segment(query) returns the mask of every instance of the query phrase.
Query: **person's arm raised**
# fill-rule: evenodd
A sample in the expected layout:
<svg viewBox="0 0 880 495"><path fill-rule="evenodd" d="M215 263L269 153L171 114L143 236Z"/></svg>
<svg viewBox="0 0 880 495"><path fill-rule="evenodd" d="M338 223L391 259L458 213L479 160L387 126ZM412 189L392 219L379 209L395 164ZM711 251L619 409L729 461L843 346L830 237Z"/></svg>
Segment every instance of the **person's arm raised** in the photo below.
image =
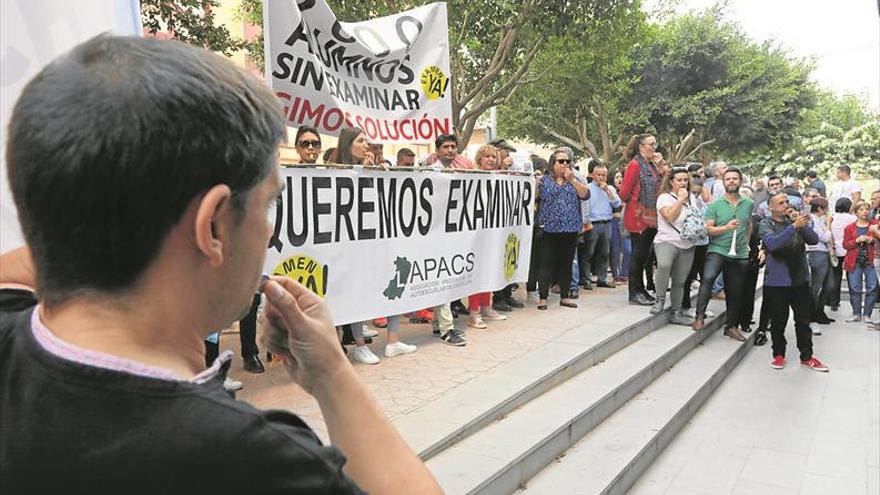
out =
<svg viewBox="0 0 880 495"><path fill-rule="evenodd" d="M288 278L275 276L265 283L263 289L267 299L263 322L266 345L271 352L282 357L289 373L300 386L317 399L332 441L346 456L348 461L344 470L361 488L371 493L394 494L441 494L441 489L424 464L406 444L360 379L341 350L328 308L320 298L301 285Z"/></svg>

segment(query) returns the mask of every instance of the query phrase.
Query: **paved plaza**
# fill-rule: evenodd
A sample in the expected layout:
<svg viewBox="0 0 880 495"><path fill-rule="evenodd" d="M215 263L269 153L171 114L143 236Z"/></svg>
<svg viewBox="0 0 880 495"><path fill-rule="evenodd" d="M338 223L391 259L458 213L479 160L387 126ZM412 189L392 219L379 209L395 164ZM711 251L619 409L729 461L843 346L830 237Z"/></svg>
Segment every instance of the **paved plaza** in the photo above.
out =
<svg viewBox="0 0 880 495"><path fill-rule="evenodd" d="M814 337L814 353L832 369L827 375L802 368L797 361L793 327L789 326L788 366L782 372L770 368L771 353L769 346L754 348L645 474L631 492L638 495L661 494L693 495L697 494L778 495L796 494L837 495L880 494L880 333L865 331L865 325L841 322L850 312L845 302L840 312L828 314L838 322L823 328L823 335Z"/></svg>

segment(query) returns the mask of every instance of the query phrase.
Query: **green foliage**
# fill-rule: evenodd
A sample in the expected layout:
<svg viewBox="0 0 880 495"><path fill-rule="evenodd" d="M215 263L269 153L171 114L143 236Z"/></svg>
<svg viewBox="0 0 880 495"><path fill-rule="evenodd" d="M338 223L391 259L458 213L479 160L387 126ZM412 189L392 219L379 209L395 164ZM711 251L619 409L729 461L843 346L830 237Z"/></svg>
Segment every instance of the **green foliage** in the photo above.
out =
<svg viewBox="0 0 880 495"><path fill-rule="evenodd" d="M553 36L532 64L529 75L535 82L522 87L509 102L500 109L500 130L502 135L528 139L539 144L553 145L566 144L583 153L606 162L612 162L619 154L614 144L621 129L645 117L639 108L625 108L618 104L629 94L636 79L630 73L632 62L630 55L633 39L638 40L646 28L644 14L637 7L618 10L614 16L595 23L590 29L578 30Z"/></svg>
<svg viewBox="0 0 880 495"><path fill-rule="evenodd" d="M263 22L263 0L241 0L236 12L237 18L245 23L257 26L262 26ZM252 39L242 41L242 46L249 61L261 70L261 72L265 70L264 37L262 30L259 34Z"/></svg>
<svg viewBox="0 0 880 495"><path fill-rule="evenodd" d="M671 19L656 30L656 36L650 43L634 48L632 74L639 79L629 99L629 105L647 108L648 119L632 130L638 131L642 128L654 128L667 145L676 142L693 128L705 140L714 139L712 149L720 155L733 155L749 150L763 149L792 139L792 131L798 125L802 109L812 106L815 99L815 90L809 80L811 64L790 58L781 50L768 43L757 44L749 40L736 25L725 20L720 9L714 8L705 12L688 14Z"/></svg>
<svg viewBox="0 0 880 495"><path fill-rule="evenodd" d="M242 48L242 42L232 36L226 27L215 24L212 10L219 5L219 0L141 0L141 19L144 29L150 33L169 32L176 39L191 44L203 47L228 56Z"/></svg>

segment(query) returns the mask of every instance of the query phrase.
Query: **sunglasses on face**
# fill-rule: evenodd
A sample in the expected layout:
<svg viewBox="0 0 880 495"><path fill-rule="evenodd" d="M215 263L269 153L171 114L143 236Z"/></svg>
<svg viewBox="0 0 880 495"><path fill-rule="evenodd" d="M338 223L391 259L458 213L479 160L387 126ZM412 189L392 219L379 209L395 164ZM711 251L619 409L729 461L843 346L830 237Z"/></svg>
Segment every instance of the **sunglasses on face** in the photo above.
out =
<svg viewBox="0 0 880 495"><path fill-rule="evenodd" d="M299 142L298 146L304 148L320 148L321 146L321 142L317 140L308 141L310 140L308 140L304 140Z"/></svg>
<svg viewBox="0 0 880 495"><path fill-rule="evenodd" d="M571 164L571 160L569 159L558 159L554 162L557 163L565 165Z"/></svg>

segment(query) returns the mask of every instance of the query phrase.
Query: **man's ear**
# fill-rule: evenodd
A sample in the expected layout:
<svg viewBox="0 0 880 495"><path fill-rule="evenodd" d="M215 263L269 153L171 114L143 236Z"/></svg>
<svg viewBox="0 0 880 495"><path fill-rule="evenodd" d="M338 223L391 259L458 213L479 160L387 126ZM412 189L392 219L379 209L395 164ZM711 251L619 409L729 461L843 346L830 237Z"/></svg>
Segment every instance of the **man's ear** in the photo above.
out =
<svg viewBox="0 0 880 495"><path fill-rule="evenodd" d="M213 267L219 266L224 262L224 258L230 248L230 239L231 225L234 220L231 202L232 191L226 184L219 184L208 190L197 204L195 222L195 240L197 248Z"/></svg>

